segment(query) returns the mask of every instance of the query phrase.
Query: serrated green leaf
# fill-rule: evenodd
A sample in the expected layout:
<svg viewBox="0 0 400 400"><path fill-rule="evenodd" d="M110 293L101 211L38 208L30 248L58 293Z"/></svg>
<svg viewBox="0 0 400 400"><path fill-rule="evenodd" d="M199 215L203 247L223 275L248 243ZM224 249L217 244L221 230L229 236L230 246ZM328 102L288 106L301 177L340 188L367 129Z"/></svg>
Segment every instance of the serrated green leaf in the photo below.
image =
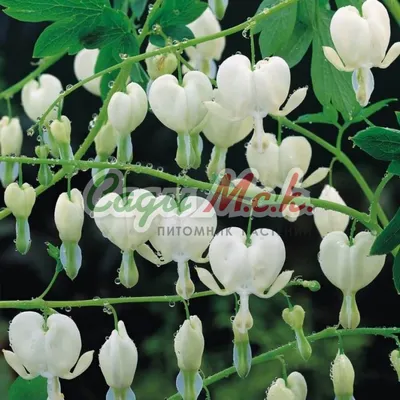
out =
<svg viewBox="0 0 400 400"><path fill-rule="evenodd" d="M137 20L141 18L146 8L147 0L130 0L130 6L134 16Z"/></svg>
<svg viewBox="0 0 400 400"><path fill-rule="evenodd" d="M58 260L60 257L60 252L58 247L56 246L55 246L49 242L47 242L45 243L47 247L47 251L50 257L55 258L53 259Z"/></svg>
<svg viewBox="0 0 400 400"><path fill-rule="evenodd" d="M333 46L330 35L330 21L333 13L320 7L317 9L316 28L313 44L313 50L311 72L314 93L321 104L325 106L332 104L343 116L344 120L349 120L352 116L357 114L361 108L357 102L355 94L352 87L351 78L351 73L338 71L332 64L327 61L324 55L322 46Z"/></svg>
<svg viewBox="0 0 400 400"><path fill-rule="evenodd" d="M259 44L262 56L264 58L272 55L285 46L291 37L295 27L297 12L297 4L291 4L270 16L270 17L260 22L254 29L254 33L258 33L261 29L261 33L259 39ZM264 0L264 1L259 8L259 12L266 7L270 7L280 3L279 1ZM282 27L286 27L283 30Z"/></svg>
<svg viewBox="0 0 400 400"><path fill-rule="evenodd" d="M394 262L392 272L393 281L398 294L400 294L400 253L399 251L394 260Z"/></svg>
<svg viewBox="0 0 400 400"><path fill-rule="evenodd" d="M400 208L394 217L386 227L379 235L376 239L371 249L370 254L373 255L382 255L390 253L393 250L400 244Z"/></svg>
<svg viewBox="0 0 400 400"><path fill-rule="evenodd" d="M28 22L57 21L62 20L67 18L86 17L90 15L93 17L102 13L103 8L110 5L108 0L61 0L57 1L53 0L0 0L0 5L4 6L7 8L3 11L10 16L21 21Z"/></svg>
<svg viewBox="0 0 400 400"><path fill-rule="evenodd" d="M173 41L181 41L193 39L194 35L192 31L185 25L181 25L177 26L170 26L163 29L164 34ZM150 42L154 45L158 47L163 47L166 45L165 40L162 36L156 35L150 35Z"/></svg>
<svg viewBox="0 0 400 400"><path fill-rule="evenodd" d="M294 27L291 37L288 39L287 43L274 54L283 58L288 64L291 68L298 64L302 59L306 53L308 49L311 44L313 37L313 29L301 22L297 21Z"/></svg>
<svg viewBox="0 0 400 400"><path fill-rule="evenodd" d="M378 127L371 127L356 134L352 139L357 146L376 159L384 161L390 161L400 159L400 131L394 129Z"/></svg>
<svg viewBox="0 0 400 400"><path fill-rule="evenodd" d="M85 48L94 49L103 47L120 39L131 31L131 24L129 19L123 12L109 8L105 8L105 9L93 30L89 27L80 31L79 38Z"/></svg>
<svg viewBox="0 0 400 400"><path fill-rule="evenodd" d="M351 121L351 123L356 123L361 122L365 119L368 118L388 105L389 103L397 101L399 99L392 98L390 99L386 99L373 104L365 108L362 108L358 115L355 116Z"/></svg>
<svg viewBox="0 0 400 400"><path fill-rule="evenodd" d="M180 26L189 24L201 16L207 8L208 4L199 0L165 0L159 10L155 14L149 22L152 27L155 23L160 24L164 32L166 27Z"/></svg>
<svg viewBox="0 0 400 400"><path fill-rule="evenodd" d="M400 176L400 160L396 160L391 162L388 168L388 172L398 176Z"/></svg>
<svg viewBox="0 0 400 400"><path fill-rule="evenodd" d="M25 380L20 377L18 377L11 386L9 390L9 400L47 400L47 379L40 377L38 377L32 380Z"/></svg>

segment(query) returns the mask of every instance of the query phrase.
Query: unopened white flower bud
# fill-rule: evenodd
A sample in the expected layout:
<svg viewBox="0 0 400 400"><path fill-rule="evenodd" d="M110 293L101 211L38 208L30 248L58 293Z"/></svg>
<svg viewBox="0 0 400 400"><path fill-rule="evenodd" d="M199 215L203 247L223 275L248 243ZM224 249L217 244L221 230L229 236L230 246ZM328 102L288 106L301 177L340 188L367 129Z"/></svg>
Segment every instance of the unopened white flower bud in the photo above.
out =
<svg viewBox="0 0 400 400"><path fill-rule="evenodd" d="M14 155L19 156L21 152L21 150L23 139L23 134L19 119L17 118L12 118L10 121L10 117L4 116L0 121L0 145L1 155L4 156Z"/></svg>
<svg viewBox="0 0 400 400"><path fill-rule="evenodd" d="M145 61L147 67L147 71L150 78L154 80L163 75L168 74L173 74L176 69L177 69L178 63L176 56L172 53L161 54L156 56L147 58ZM146 53L152 52L159 49L158 47L153 45L150 42L146 49Z"/></svg>
<svg viewBox="0 0 400 400"><path fill-rule="evenodd" d="M60 120L57 119L53 121L50 125L50 127L51 133L59 145L60 144L68 144L70 143L71 133L71 123L67 116L62 115Z"/></svg>
<svg viewBox="0 0 400 400"><path fill-rule="evenodd" d="M400 351L397 349L391 352L389 356L390 360L392 366L396 372L398 377L399 382L400 380Z"/></svg>
<svg viewBox="0 0 400 400"><path fill-rule="evenodd" d="M106 157L110 156L114 151L116 147L117 143L116 138L117 133L109 121L105 124L104 124L96 136L94 140L95 144L96 153L101 156Z"/></svg>
<svg viewBox="0 0 400 400"><path fill-rule="evenodd" d="M42 115L59 96L63 89L61 82L55 76L48 74L44 74L39 77L38 81L33 80L24 85L21 93L22 105L25 112L31 120L36 122L37 118L40 118ZM57 107L49 112L45 120L46 122L57 117Z"/></svg>
<svg viewBox="0 0 400 400"><path fill-rule="evenodd" d="M13 215L17 218L22 218L27 219L30 215L36 199L36 193L33 187L27 183L24 183L21 187L16 183L12 183L8 185L4 193L4 200L6 205L11 211Z"/></svg>
<svg viewBox="0 0 400 400"><path fill-rule="evenodd" d="M74 61L74 71L75 75L78 80L83 80L91 76L95 73L95 68L97 60L99 53L99 49L83 49L76 54ZM100 96L100 87L101 77L98 77L84 84L83 87L91 93L95 95Z"/></svg>
<svg viewBox="0 0 400 400"><path fill-rule="evenodd" d="M174 345L175 352L180 370L187 371L198 371L201 365L203 352L204 352L204 339L202 331L202 324L200 319L196 316L191 316L190 319L186 320L180 328L175 338Z"/></svg>
<svg viewBox="0 0 400 400"><path fill-rule="evenodd" d="M345 214L336 211L321 209L323 208L316 208L314 211L314 221L317 228L321 236L324 236L331 232L336 231L345 231L347 226L349 222L349 216ZM339 204L344 206L346 205L336 189L329 185L325 185L325 186L319 198L321 200L325 200Z"/></svg>
<svg viewBox="0 0 400 400"><path fill-rule="evenodd" d="M110 338L106 340L99 353L100 368L107 383L111 388L118 389L125 389L131 387L134 377L138 361L138 353L135 345L128 335L123 321L118 321L118 331L114 329L110 337Z"/></svg>
<svg viewBox="0 0 400 400"><path fill-rule="evenodd" d="M306 381L304 377L301 373L295 371L291 373L290 374L287 379L287 385L292 392L293 392L295 396L295 400L306 400L308 390Z"/></svg>
<svg viewBox="0 0 400 400"><path fill-rule="evenodd" d="M127 136L137 128L144 120L147 114L148 108L147 96L146 93L141 86L136 83L130 83L126 89L126 93L120 92L114 93L108 106L108 116L110 124L123 136Z"/></svg>
<svg viewBox="0 0 400 400"><path fill-rule="evenodd" d="M289 308L284 309L282 313L282 317L285 322L293 329L302 329L303 327L304 320L305 316L305 312L303 308L299 305L295 305L291 311Z"/></svg>
<svg viewBox="0 0 400 400"><path fill-rule="evenodd" d="M59 233L60 239L64 242L71 242L76 243L80 240L82 232L82 228L84 220L84 201L81 192L77 189L72 189L69 198L68 193L62 193L58 198L55 209L55 222Z"/></svg>
<svg viewBox="0 0 400 400"><path fill-rule="evenodd" d="M296 400L294 393L288 388L286 387L285 382L282 378L278 378L270 387L268 391L266 400Z"/></svg>
<svg viewBox="0 0 400 400"><path fill-rule="evenodd" d="M347 400L351 400L353 395L353 391L355 375L354 369L348 357L344 354L338 354L335 359L332 366L331 371L331 378L333 383L335 396L340 399Z"/></svg>

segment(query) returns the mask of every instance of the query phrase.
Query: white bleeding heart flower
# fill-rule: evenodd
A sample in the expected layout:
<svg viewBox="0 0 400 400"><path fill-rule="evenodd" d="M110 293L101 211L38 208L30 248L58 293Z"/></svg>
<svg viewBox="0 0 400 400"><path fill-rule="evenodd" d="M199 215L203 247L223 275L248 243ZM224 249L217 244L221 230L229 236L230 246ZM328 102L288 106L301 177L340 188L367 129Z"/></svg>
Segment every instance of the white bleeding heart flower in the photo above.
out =
<svg viewBox="0 0 400 400"><path fill-rule="evenodd" d="M174 131L178 134L178 149L176 157L177 164L183 169L196 168L200 165L202 146L200 142L200 133L206 121L207 109L203 103L211 100L213 95L213 91L211 83L206 75L197 71L190 71L184 76L181 87L177 78L172 75L164 75L156 79L151 86L149 92L149 102L153 112L158 119L168 128Z"/></svg>
<svg viewBox="0 0 400 400"><path fill-rule="evenodd" d="M344 232L348 226L349 220L349 216L345 214L336 211L321 209L323 208L316 208L314 211L314 221L317 228L319 232L322 237L327 235L328 233L336 231L340 231ZM345 206L346 204L338 192L335 188L326 184L319 198L321 200L325 200L339 204Z"/></svg>
<svg viewBox="0 0 400 400"><path fill-rule="evenodd" d="M211 203L206 199L196 196L189 196L183 199L178 206L173 198L166 196L161 196L156 199L162 207L163 212L159 225L156 232L150 239L151 244L156 250L162 254L163 264L173 261L177 263L178 269L178 280L176 286L177 293L183 298L188 299L194 292L194 285L190 278L190 273L188 265L189 260L199 263L208 261L203 256L211 241L215 233L217 222L217 217L214 209Z"/></svg>
<svg viewBox="0 0 400 400"><path fill-rule="evenodd" d="M212 79L215 78L217 71L217 67L214 60L219 61L225 48L226 42L225 36L207 42L201 43L193 47L186 48L185 50L189 58L189 63L197 70L202 72ZM208 7L200 17L188 25L188 27L193 33L196 38L216 34L221 32L221 27L212 10Z"/></svg>
<svg viewBox="0 0 400 400"><path fill-rule="evenodd" d="M23 139L23 132L20 123L19 118L14 118L10 119L9 117L5 116L0 119L0 150L2 156L8 156L12 155L19 156L21 152L22 145Z"/></svg>
<svg viewBox="0 0 400 400"><path fill-rule="evenodd" d="M76 54L74 61L74 71L76 78L80 81L90 77L95 74L95 68L97 60L99 53L99 49L83 49ZM100 89L101 77L98 77L84 84L83 87L91 93L99 97L101 93Z"/></svg>
<svg viewBox="0 0 400 400"><path fill-rule="evenodd" d="M276 116L285 116L299 106L306 96L307 88L300 88L292 94L283 109L281 109L289 94L291 76L288 64L281 57L273 57L258 62L253 70L250 60L246 56L240 55L234 55L225 60L218 69L217 80L219 95L219 101L205 103L210 112L223 116L234 121L241 120L249 116L253 117L255 125L254 137L257 150L262 152L263 124L263 119L269 114Z"/></svg>
<svg viewBox="0 0 400 400"><path fill-rule="evenodd" d="M93 214L97 226L105 238L121 249L123 253L119 277L122 284L127 287L133 287L137 282L139 277L134 258L134 252L136 251L143 257L155 264L160 266L161 262L148 245L145 244L156 232L160 216L156 197L149 191L142 189L137 189L132 191L126 199L122 199L117 193L110 193L102 197L96 204Z"/></svg>
<svg viewBox="0 0 400 400"><path fill-rule="evenodd" d="M296 371L290 374L287 378L286 384L283 378L278 378L271 386L268 391L266 400L306 400L307 393L308 391L307 384L303 375Z"/></svg>
<svg viewBox="0 0 400 400"><path fill-rule="evenodd" d="M400 55L400 42L395 43L387 53L391 32L389 15L384 5L379 0L367 0L362 5L362 16L354 6L348 6L340 8L336 11L331 21L330 28L331 37L336 49L327 46L323 47L325 56L339 71L353 71L353 87L356 93L357 99L361 106L367 106L374 87L374 79L371 71L372 67L386 68Z"/></svg>
<svg viewBox="0 0 400 400"><path fill-rule="evenodd" d="M331 370L331 378L333 383L334 391L336 399L354 400L353 394L354 386L355 372L351 362L348 357L344 354L338 353L332 365Z"/></svg>
<svg viewBox="0 0 400 400"><path fill-rule="evenodd" d="M219 295L228 295L236 292L240 297L240 308L235 318L234 323L239 331L244 333L252 327L253 321L249 309L249 296L253 294L261 298L269 298L273 296L285 287L291 278L293 271L281 272L286 256L285 246L280 236L274 231L267 229L258 229L253 232L250 238L251 245L247 243L246 233L240 228L233 227L222 230L211 242L209 252L209 258L212 271L225 289L220 288L212 274L204 268L196 268L200 279L207 287Z"/></svg>
<svg viewBox="0 0 400 400"><path fill-rule="evenodd" d="M257 140L253 137L246 150L246 155L248 163L261 183L266 187L273 189L276 187L284 188L284 186L298 187L307 188L319 182L325 178L329 172L329 168L319 168L315 171L306 179L302 181L303 177L307 174L310 165L312 154L312 149L310 143L306 138L293 136L284 138L279 146L277 142L275 135L268 133L263 133L261 143L262 152L259 151ZM286 194L286 189L281 191Z"/></svg>
<svg viewBox="0 0 400 400"><path fill-rule="evenodd" d="M294 393L288 388L286 386L285 382L282 378L278 378L270 387L268 390L266 400L296 400Z"/></svg>
<svg viewBox="0 0 400 400"><path fill-rule="evenodd" d="M146 58L145 61L147 69L147 72L151 80L154 80L163 75L168 74L173 74L176 69L177 69L178 63L176 55L173 53L165 53L167 54L162 54L151 57ZM159 47L155 46L149 42L149 43L146 49L146 53L150 53L159 49Z"/></svg>
<svg viewBox="0 0 400 400"><path fill-rule="evenodd" d="M368 285L378 276L384 265L386 256L370 256L370 250L376 238L369 232L361 232L357 234L351 244L346 234L342 232L331 232L324 237L320 246L319 261L322 271L329 281L343 292L343 302L339 318L343 328L354 329L359 325L360 320L360 316L355 298L357 292Z"/></svg>
<svg viewBox="0 0 400 400"><path fill-rule="evenodd" d="M123 321L118 321L118 330L114 329L109 337L100 349L99 356L99 362L101 370L107 384L110 388L109 393L114 393L114 398L129 399L133 394L131 387L136 370L138 361L138 354L136 346L128 335ZM118 394L120 397L115 396Z"/></svg>
<svg viewBox="0 0 400 400"><path fill-rule="evenodd" d="M51 314L46 322L41 314L29 311L20 313L12 320L9 330L9 340L13 351L3 350L4 357L10 366L23 378L29 380L42 376L48 380L48 399L64 399L61 392L59 378L70 380L82 374L91 364L93 357L93 351L89 351L79 357L82 347L80 332L73 320L63 314ZM70 370L75 366L73 372Z"/></svg>
<svg viewBox="0 0 400 400"><path fill-rule="evenodd" d="M117 143L117 133L115 129L108 120L107 123L102 126L100 130L96 136L94 140L95 144L96 154L100 157L101 161L105 161L115 150Z"/></svg>
<svg viewBox="0 0 400 400"><path fill-rule="evenodd" d="M26 83L22 89L21 95L22 105L25 112L32 121L36 122L47 110L50 106L58 97L63 90L60 80L54 76L49 74L42 74L37 81L33 80ZM47 122L57 117L57 111L58 107L57 106L46 116L45 121Z"/></svg>

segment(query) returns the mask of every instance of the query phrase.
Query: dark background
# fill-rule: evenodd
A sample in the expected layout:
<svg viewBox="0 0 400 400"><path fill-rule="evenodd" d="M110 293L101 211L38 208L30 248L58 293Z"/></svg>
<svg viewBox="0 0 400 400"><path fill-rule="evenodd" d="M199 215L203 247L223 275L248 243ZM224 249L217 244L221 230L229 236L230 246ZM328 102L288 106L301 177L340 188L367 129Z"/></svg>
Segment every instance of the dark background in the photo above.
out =
<svg viewBox="0 0 400 400"><path fill-rule="evenodd" d="M174 306L163 303L119 305L117 309L119 318L125 321L129 333L139 349L139 363L133 386L139 400L161 400L175 393L174 382L178 370L173 349L173 335L184 319L184 309L179 303ZM137 286L130 290L114 284L120 260L120 251L100 234L91 218L87 214L81 244L84 259L82 269L73 283L62 273L48 296L49 300L90 299L96 296L109 297L173 294L177 268L171 264L158 269L137 256L140 280ZM54 206L59 193L66 190L66 179L39 197L30 218L32 248L25 257L14 250L14 222L11 216L0 223L0 300L29 299L38 296L45 288L53 275L54 261L47 256L44 242L60 243L53 219ZM337 323L342 294L322 276L317 260L320 238L311 217L303 216L294 224L273 217L253 220L253 228L266 227L279 231L286 245L287 253L286 269L293 269L305 279L318 279L322 285L321 292L309 293L304 289L292 289L293 302L303 305L307 312L307 332L316 331ZM377 394L398 397L400 392L396 376L389 365L388 354L395 346L393 339L371 338L344 339L345 349L356 368L355 398L372 399ZM191 313L199 315L203 322L206 347L203 369L207 376L231 365L232 337L229 318L233 313L233 298L216 297L193 300L190 304ZM35 40L46 25L16 22L0 12L0 80L4 88L18 81L33 69L31 56ZM362 319L361 326L400 326L399 299L391 281L391 267L393 259L389 256L385 267L377 279L357 296ZM167 173L180 173L174 161L177 135L162 126L150 113L144 124L133 134L134 162L151 163L156 167L162 166ZM280 295L269 301L252 298L250 304L256 322L250 333L254 355L294 339L291 330L281 322L280 314L286 303ZM336 352L336 340L330 339L313 346L313 357L306 365L295 352L288 356L289 369L303 372L309 384L309 399L331 399L333 394L329 377L330 364ZM213 399L252 400L261 399L273 379L280 374L278 362L270 362L253 368L246 381L234 376L210 387ZM70 313L82 333L83 350L99 349L113 328L113 318L98 308L71 309ZM92 114L97 113L101 104L100 99L82 89L70 94L65 103L64 112L73 122L72 145L75 151L86 135ZM97 357L87 372L71 382L61 381L66 399L85 400L104 398L107 388L99 370ZM334 170L334 184L348 205L367 212L369 203L346 169L336 163ZM374 189L385 172L386 163L375 161L345 139L343 147ZM376 87L371 102L398 96L400 87L398 79L399 59L387 70L374 69ZM222 26L226 28L238 24L255 13L260 0L231 1ZM292 90L307 85L311 87L309 51L303 61L292 70ZM59 77L64 86L77 82L72 71L73 57L66 57L47 71ZM396 178L386 188L381 203L390 217L396 212L399 187ZM239 33L228 38L224 59L238 51L249 56L250 42ZM239 172L246 167L244 142L229 150L227 166ZM395 103L370 119L377 125L397 127L394 112L399 109ZM288 117L295 119L298 115L320 111L320 106L310 90L304 103ZM128 183L136 187L164 186L165 182L143 175L129 174ZM332 155L312 144L314 152L310 172L321 166L329 166ZM327 126L314 124L308 127L328 141L335 142L336 130ZM1 332L1 347L7 347L6 329L8 321L16 315L16 310L0 310L0 316L4 322ZM205 168L212 146L205 141L202 167L189 175L206 181ZM247 227L247 218L219 218L219 229L229 226ZM32 124L23 113L18 93L13 99L14 113L19 112L24 131ZM89 170L73 178L73 186L83 190L90 178ZM2 366L0 400L7 399L4 389L8 384L11 372ZM36 186L37 167L28 166L24 166L24 179ZM33 156L36 138L25 136L23 154ZM276 132L275 122L268 118L264 121L266 132ZM400 39L398 27L394 22L391 44ZM323 187L322 183L311 188L312 197L318 197ZM365 125L360 124L348 131L347 136L351 136ZM204 289L194 276L197 291ZM93 146L88 153L87 158L95 157ZM284 135L293 134L285 129ZM6 113L4 103L2 113Z"/></svg>

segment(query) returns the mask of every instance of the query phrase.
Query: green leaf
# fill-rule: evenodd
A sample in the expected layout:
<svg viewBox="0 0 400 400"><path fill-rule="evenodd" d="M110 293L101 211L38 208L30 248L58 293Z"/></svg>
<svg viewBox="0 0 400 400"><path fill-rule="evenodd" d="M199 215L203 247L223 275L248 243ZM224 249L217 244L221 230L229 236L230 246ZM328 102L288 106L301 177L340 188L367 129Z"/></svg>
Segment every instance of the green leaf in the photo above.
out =
<svg viewBox="0 0 400 400"><path fill-rule="evenodd" d="M351 120L351 123L357 123L361 122L365 119L368 118L385 107L388 106L389 103L397 101L399 99L392 98L391 99L387 99L380 101L365 108L362 108L360 112Z"/></svg>
<svg viewBox="0 0 400 400"><path fill-rule="evenodd" d="M142 16L146 8L147 0L130 0L130 6L134 16L135 16L135 19L139 20Z"/></svg>
<svg viewBox="0 0 400 400"><path fill-rule="evenodd" d="M301 0L298 4L298 13L299 21L309 26L315 26L316 2L315 0Z"/></svg>
<svg viewBox="0 0 400 400"><path fill-rule="evenodd" d="M94 29L87 28L80 32L80 40L86 49L87 48L92 49L101 48L119 39L127 34L131 31L131 24L129 19L123 12L109 8L105 8L100 20L96 25Z"/></svg>
<svg viewBox="0 0 400 400"><path fill-rule="evenodd" d="M291 36L285 45L274 54L281 57L288 63L289 67L293 67L299 63L306 53L312 41L313 37L313 31L311 27L306 25L299 21L295 24L293 32Z"/></svg>
<svg viewBox="0 0 400 400"><path fill-rule="evenodd" d="M314 93L321 104L326 106L332 104L343 116L346 121L359 112L360 107L356 100L356 97L352 87L351 78L351 73L342 72L337 70L332 64L327 61L323 53L322 46L333 46L330 36L330 21L333 13L319 7L316 19L316 25L317 29L313 43L313 50L311 72Z"/></svg>
<svg viewBox="0 0 400 400"><path fill-rule="evenodd" d="M395 112L398 123L400 126L400 112Z"/></svg>
<svg viewBox="0 0 400 400"><path fill-rule="evenodd" d="M359 10L361 10L361 7L363 0L336 0L336 4L338 8L344 7L350 5L355 7Z"/></svg>
<svg viewBox="0 0 400 400"><path fill-rule="evenodd" d="M297 12L297 4L294 3L273 14L259 23L254 29L254 33L258 33L261 29L261 33L259 39L259 44L262 56L263 57L269 57L285 46L291 37L295 27ZM279 1L273 0L265 0L259 7L259 13L266 7L270 7L280 3Z"/></svg>
<svg viewBox="0 0 400 400"><path fill-rule="evenodd" d="M388 168L388 172L398 176L400 176L400 160L396 160L391 162Z"/></svg>
<svg viewBox="0 0 400 400"><path fill-rule="evenodd" d="M119 39L113 46L113 57L119 64L122 60L121 55L128 56L134 56L139 54L139 44L136 37L132 34L128 33L121 37Z"/></svg>
<svg viewBox="0 0 400 400"><path fill-rule="evenodd" d="M400 244L400 208L394 217L386 227L379 235L376 239L370 251L370 255L382 255L390 253L393 250Z"/></svg>
<svg viewBox="0 0 400 400"><path fill-rule="evenodd" d="M114 65L119 62L115 59L115 50L113 44L109 44L111 45L106 46L100 50L95 67L95 73L99 72ZM111 84L116 78L118 74L118 69L102 76L100 86L101 96L103 100L106 98L109 91L112 86Z"/></svg>
<svg viewBox="0 0 400 400"><path fill-rule="evenodd" d="M29 22L58 21L67 18L92 15L93 16L101 14L104 7L110 5L108 0L62 0L58 1L52 0L0 0L0 5L4 6L7 8L3 11L8 15L20 21Z"/></svg>
<svg viewBox="0 0 400 400"><path fill-rule="evenodd" d="M400 131L388 128L376 127L371 127L356 134L352 139L357 146L376 159L384 161L392 161L400 158Z"/></svg>
<svg viewBox="0 0 400 400"><path fill-rule="evenodd" d="M176 26L170 26L163 29L164 34L172 41L181 41L193 39L194 35L192 31L185 25L180 25ZM156 35L150 35L150 42L154 45L158 47L163 47L166 45L165 40L162 36Z"/></svg>
<svg viewBox="0 0 400 400"><path fill-rule="evenodd" d="M23 400L27 399L32 400L47 400L47 379L40 377L38 377L32 380L25 380L20 377L18 377L11 386L9 390L9 400Z"/></svg>
<svg viewBox="0 0 400 400"><path fill-rule="evenodd" d="M158 10L150 21L150 26L156 23L160 24L164 32L166 27L175 26L186 25L192 22L202 15L209 5L201 0L165 0L159 10Z"/></svg>
<svg viewBox="0 0 400 400"><path fill-rule="evenodd" d="M150 79L146 72L140 63L135 63L132 68L130 76L132 81L133 82L137 83L146 91L147 91L148 83Z"/></svg>
<svg viewBox="0 0 400 400"><path fill-rule="evenodd" d="M400 253L399 251L394 260L394 262L392 272L392 273L394 284L398 294L400 294Z"/></svg>

